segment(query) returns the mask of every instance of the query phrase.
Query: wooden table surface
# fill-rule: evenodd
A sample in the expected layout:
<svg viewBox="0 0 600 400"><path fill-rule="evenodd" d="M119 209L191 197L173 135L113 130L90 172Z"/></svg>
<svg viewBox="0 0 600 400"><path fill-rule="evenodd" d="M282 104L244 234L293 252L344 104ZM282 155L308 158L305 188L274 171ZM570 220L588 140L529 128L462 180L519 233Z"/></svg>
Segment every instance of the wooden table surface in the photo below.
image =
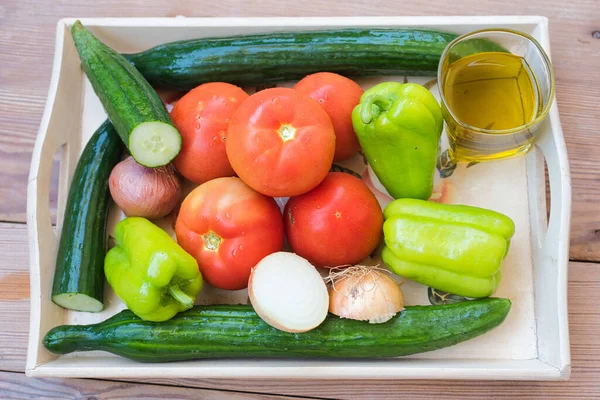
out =
<svg viewBox="0 0 600 400"><path fill-rule="evenodd" d="M0 398L127 398L135 397L209 399L334 398L482 398L513 399L518 397L535 398L600 398L600 227L600 32L600 0L527 0L516 6L505 0L457 0L451 3L441 0L398 2L378 0L357 0L346 3L330 0L312 3L286 0L234 1L92 0L1 0L0 5L0 156L5 167L0 173ZM26 188L31 153L47 94L53 56L55 23L62 17L170 17L178 15L202 17L251 16L361 16L394 15L500 15L509 13L517 15L544 15L550 18L552 57L556 73L557 98L571 164L573 196L569 282L569 316L572 358L572 378L567 382L375 381L341 381L316 383L303 381L185 380L164 380L140 383L100 380L68 379L31 379L24 376L29 317L28 247L26 229ZM51 198L55 198L56 178L53 183Z"/></svg>

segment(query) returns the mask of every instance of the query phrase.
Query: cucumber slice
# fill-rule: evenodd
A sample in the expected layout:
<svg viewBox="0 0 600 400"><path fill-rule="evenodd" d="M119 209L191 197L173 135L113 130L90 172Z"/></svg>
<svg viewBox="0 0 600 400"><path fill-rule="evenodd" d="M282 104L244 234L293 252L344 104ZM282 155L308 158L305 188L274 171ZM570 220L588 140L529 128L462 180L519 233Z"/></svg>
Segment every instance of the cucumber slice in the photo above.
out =
<svg viewBox="0 0 600 400"><path fill-rule="evenodd" d="M178 131L172 125L156 121L154 122L146 122L138 125L131 133L129 140L129 150L136 161L140 164L151 168L166 165L178 154L181 147L181 137Z"/></svg>
<svg viewBox="0 0 600 400"><path fill-rule="evenodd" d="M81 293L62 293L51 297L52 301L56 304L64 308L73 310L89 312L99 312L103 310L103 303L97 299Z"/></svg>

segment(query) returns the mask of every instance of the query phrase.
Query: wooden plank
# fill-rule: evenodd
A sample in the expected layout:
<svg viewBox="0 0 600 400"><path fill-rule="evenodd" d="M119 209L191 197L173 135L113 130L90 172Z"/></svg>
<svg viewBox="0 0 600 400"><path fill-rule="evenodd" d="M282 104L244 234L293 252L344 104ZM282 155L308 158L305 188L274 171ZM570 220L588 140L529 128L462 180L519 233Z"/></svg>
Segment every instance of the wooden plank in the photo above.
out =
<svg viewBox="0 0 600 400"><path fill-rule="evenodd" d="M37 400L50 399L112 399L135 398L151 399L230 400L253 400L300 399L300 397L293 397L254 393L191 388L171 387L148 384L139 384L111 381L76 379L36 379L26 378L23 373L0 372L0 393L2 398L17 400L33 399Z"/></svg>
<svg viewBox="0 0 600 400"><path fill-rule="evenodd" d="M0 7L0 116L0 157L4 160L3 177L0 181L0 221L25 222L27 174L30 156L43 109L51 71L55 23L61 17L79 15L105 17L118 15L123 17L194 16L293 16L330 15L349 16L372 15L497 15L506 14L505 0L455 1L450 10L442 0L425 2L401 3L365 0L354 1L351 7L340 7L332 0L320 2L309 7L297 2L268 0L258 3L236 0L225 3L210 3L210 8L191 0L174 2L129 0L62 2L56 6L48 0L40 2L32 0L5 0ZM593 0L566 2L562 0L531 0L511 5L511 14L544 14L550 18L552 52L557 80L557 96L570 157L573 177L573 212L571 258L575 260L600 261L600 183L599 177L600 142L596 139L600 125L600 107L596 100L600 95L600 78L596 66L600 64L600 40L592 37L592 32L599 29L600 2ZM56 199L56 181L55 177L50 198Z"/></svg>
<svg viewBox="0 0 600 400"><path fill-rule="evenodd" d="M16 224L0 223L0 370L17 371L23 371L27 350L29 323L29 276L28 255L27 228L25 224Z"/></svg>
<svg viewBox="0 0 600 400"><path fill-rule="evenodd" d="M262 393L274 393L294 396L311 396L323 398L343 398L356 399L377 397L395 399L401 394L413 399L428 399L435 396L453 399L492 397L498 399L512 399L521 396L540 399L562 399L568 396L590 398L600 393L600 335L600 310L597 306L600 302L600 265L591 263L570 262L569 290L570 326L573 367L571 380L567 382L478 382L456 381L330 381L326 382L288 381L181 379L171 379L144 381L163 385L182 386ZM0 297L0 340L0 371L23 371L25 364L29 315L27 266L27 238L25 225L0 223ZM12 385L34 397L42 390L52 393L62 390L69 396L76 390L118 397L111 389L90 380L63 381L29 379L23 384L17 382ZM21 382L20 378L11 378ZM0 393L4 393L1 385Z"/></svg>

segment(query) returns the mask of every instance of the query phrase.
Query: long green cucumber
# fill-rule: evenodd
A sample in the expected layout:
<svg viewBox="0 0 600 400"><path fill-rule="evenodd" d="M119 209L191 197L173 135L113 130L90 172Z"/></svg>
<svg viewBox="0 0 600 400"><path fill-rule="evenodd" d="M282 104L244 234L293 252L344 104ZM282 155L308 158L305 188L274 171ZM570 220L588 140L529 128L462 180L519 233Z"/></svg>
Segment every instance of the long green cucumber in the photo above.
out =
<svg viewBox="0 0 600 400"><path fill-rule="evenodd" d="M441 306L410 306L386 323L375 324L339 318L331 315L317 328L306 333L294 334L280 331L264 323L249 305L228 305L198 306L162 323L143 321L127 309L98 324L83 326L59 326L49 331L43 340L44 346L51 352L63 354L79 351L102 350L142 362L161 362L208 358L247 358L251 357L302 358L369 358L394 357L429 351L453 345L485 333L502 323L510 309L511 304L508 299L488 298Z"/></svg>
<svg viewBox="0 0 600 400"><path fill-rule="evenodd" d="M299 79L310 73L324 71L335 72L350 77L386 75L435 75L442 52L457 34L418 29L338 29L336 30L286 32L216 38L206 38L180 41L163 44L139 53L125 55L153 86L162 88L188 90L202 83L214 81L228 82L240 85L255 84L261 85L279 81ZM502 46L486 40L475 39L462 46L462 51L503 51Z"/></svg>
<svg viewBox="0 0 600 400"><path fill-rule="evenodd" d="M72 36L79 54L85 72L116 130L134 158L139 163L148 167L156 167L168 164L179 152L181 147L181 136L173 124L163 103L155 91L139 72L122 56L104 44L91 34L80 22L76 21L71 28Z"/></svg>
<svg viewBox="0 0 600 400"><path fill-rule="evenodd" d="M108 181L112 168L119 162L123 144L110 122L106 120L91 137L79 158L68 194L58 250L52 292L52 301L65 308L81 311L99 312L103 308L104 259L106 250L106 229L109 196Z"/></svg>

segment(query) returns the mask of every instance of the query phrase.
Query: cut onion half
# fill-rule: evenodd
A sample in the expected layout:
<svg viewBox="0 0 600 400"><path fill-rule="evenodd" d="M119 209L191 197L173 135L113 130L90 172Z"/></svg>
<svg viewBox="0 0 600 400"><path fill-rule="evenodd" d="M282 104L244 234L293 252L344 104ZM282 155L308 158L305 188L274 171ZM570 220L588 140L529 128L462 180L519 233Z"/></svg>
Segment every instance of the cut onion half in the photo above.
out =
<svg viewBox="0 0 600 400"><path fill-rule="evenodd" d="M258 263L252 271L249 281L248 290L250 301L258 315L268 324L280 330L292 333L306 332L319 326L326 318L329 305L329 298L326 285L317 270L305 259L293 253L278 252L267 256Z"/></svg>

